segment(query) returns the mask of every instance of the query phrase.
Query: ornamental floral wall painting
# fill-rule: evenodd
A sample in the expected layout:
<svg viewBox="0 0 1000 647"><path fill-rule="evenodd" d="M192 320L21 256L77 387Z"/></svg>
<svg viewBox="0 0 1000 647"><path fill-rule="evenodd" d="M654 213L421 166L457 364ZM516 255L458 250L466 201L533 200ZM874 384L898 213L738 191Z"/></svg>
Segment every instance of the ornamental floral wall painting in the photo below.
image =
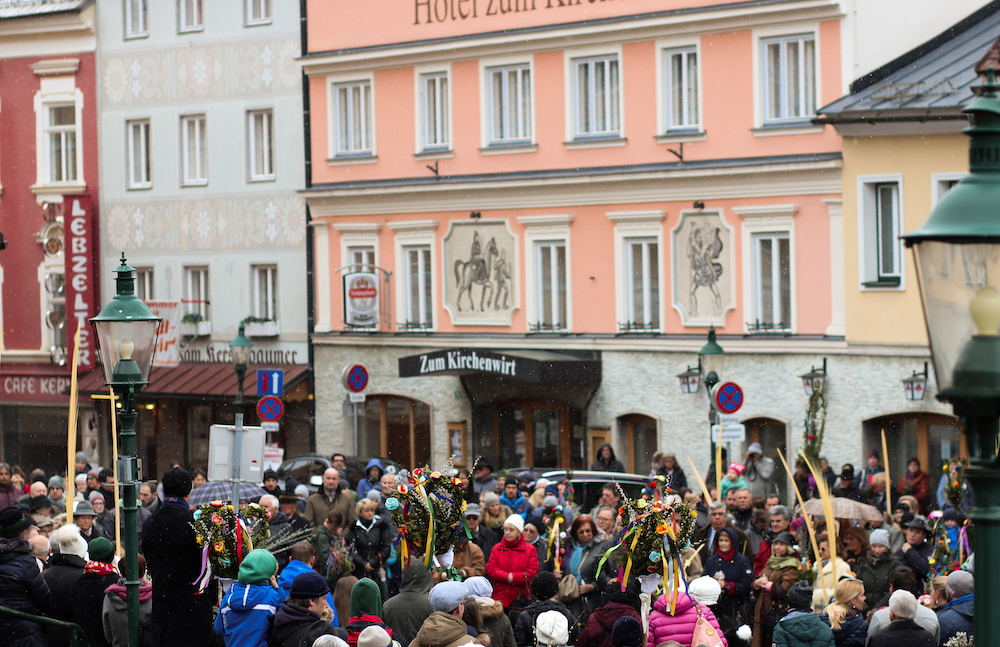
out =
<svg viewBox="0 0 1000 647"><path fill-rule="evenodd" d="M733 229L725 221L721 213L696 211L682 213L680 220L671 233L671 245L673 296L673 307L680 313L683 326L724 326L727 312L735 308L734 245Z"/></svg>
<svg viewBox="0 0 1000 647"><path fill-rule="evenodd" d="M443 240L443 272L444 304L455 325L490 325L509 326L514 312L519 306L519 258L517 237L511 230L507 220L478 220L473 222L452 222L450 230Z"/></svg>

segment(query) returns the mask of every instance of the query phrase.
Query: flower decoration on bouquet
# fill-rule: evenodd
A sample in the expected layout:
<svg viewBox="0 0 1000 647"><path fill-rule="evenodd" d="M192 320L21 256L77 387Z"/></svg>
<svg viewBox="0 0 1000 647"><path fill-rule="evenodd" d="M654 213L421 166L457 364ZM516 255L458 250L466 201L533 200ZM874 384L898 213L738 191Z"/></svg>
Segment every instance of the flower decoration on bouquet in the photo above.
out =
<svg viewBox="0 0 1000 647"><path fill-rule="evenodd" d="M556 564L561 564L565 556L566 550L566 543L565 545L566 534L565 530L566 520L563 505L557 505L543 510L543 517L545 525L545 537L547 537L547 561L551 562L555 556Z"/></svg>
<svg viewBox="0 0 1000 647"><path fill-rule="evenodd" d="M958 458L947 461L943 469L947 478L944 489L945 496L949 503L957 510L963 509L962 503L967 493L968 486L965 481L965 472L968 465L968 459L964 458Z"/></svg>
<svg viewBox="0 0 1000 647"><path fill-rule="evenodd" d="M270 535L267 512L262 506L251 502L245 509L237 511L228 503L217 500L201 506L195 510L193 524L197 542L202 548L202 562L200 575L192 584L197 586L199 593L205 589L213 576L232 579L237 579L240 564L245 556L256 547L264 547Z"/></svg>
<svg viewBox="0 0 1000 647"><path fill-rule="evenodd" d="M413 555L422 560L429 569L433 564L447 569L452 566L455 538L464 531L471 540L471 532L463 516L467 506L465 499L466 490L461 481L451 475L454 471L450 464L445 472L433 471L428 467L416 468L406 477L396 476L396 492L386 500L386 506L399 530L397 539L404 568L408 567Z"/></svg>
<svg viewBox="0 0 1000 647"><path fill-rule="evenodd" d="M608 558L613 556L619 567L618 579L624 591L631 577L635 576L639 578L643 592L653 592L662 583L671 615L675 612L680 583L684 581L683 568L680 551L687 547L694 532L697 512L671 491L668 481L660 477L650 482L651 494L649 498L629 499L623 495L624 504L618 509L624 526L618 536L619 542L603 556L599 569Z"/></svg>

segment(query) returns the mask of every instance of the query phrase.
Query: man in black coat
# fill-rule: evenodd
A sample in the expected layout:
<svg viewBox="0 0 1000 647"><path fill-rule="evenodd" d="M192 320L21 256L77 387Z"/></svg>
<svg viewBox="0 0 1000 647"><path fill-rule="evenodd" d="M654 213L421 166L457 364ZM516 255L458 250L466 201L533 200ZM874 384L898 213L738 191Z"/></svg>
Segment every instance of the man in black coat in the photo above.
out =
<svg viewBox="0 0 1000 647"><path fill-rule="evenodd" d="M321 619L321 614L329 613L326 598L330 591L327 583L324 577L314 572L305 572L296 576L292 582L289 597L274 615L269 644L275 647L297 647L301 645L312 645L318 637L325 635L335 635L346 641L348 633L343 629L332 626L328 620Z"/></svg>
<svg viewBox="0 0 1000 647"><path fill-rule="evenodd" d="M931 633L924 629L914 621L917 610L917 600L909 591L897 590L889 598L889 608L890 624L881 632L872 636L869 643L869 647L895 647L900 644L909 647L937 647L937 643Z"/></svg>
<svg viewBox="0 0 1000 647"><path fill-rule="evenodd" d="M725 504L719 500L709 505L709 524L696 531L692 543L698 547L697 551L703 565L712 553L712 549L716 533L724 527L734 528L738 538L737 551L751 559L748 536L728 521Z"/></svg>
<svg viewBox="0 0 1000 647"><path fill-rule="evenodd" d="M536 646L535 621L538 616L547 611L557 611L563 614L567 619L570 635L569 645L573 645L580 630L577 620L564 604L554 599L558 592L559 580L554 573L547 571L540 571L534 577L531 584L531 592L535 599L517 617L514 628L514 636L517 647L532 647Z"/></svg>
<svg viewBox="0 0 1000 647"><path fill-rule="evenodd" d="M0 606L35 615L51 612L52 608L50 591L32 554L32 545L28 538L32 524L31 519L16 507L9 507L0 511ZM0 616L0 640L12 647L44 647L48 645L40 625L34 622L8 616Z"/></svg>
<svg viewBox="0 0 1000 647"><path fill-rule="evenodd" d="M79 527L75 524L67 524L53 533L51 539L52 548L59 550L50 557L48 566L42 573L50 591L53 605L53 618L70 622L72 609L70 602L71 591L76 582L83 575L87 561L88 543L80 533ZM50 645L62 645L69 644L71 634L61 627L48 626L46 632Z"/></svg>
<svg viewBox="0 0 1000 647"><path fill-rule="evenodd" d="M472 541L482 550L485 560L488 561L493 547L498 543L498 537L491 529L481 524L481 510L478 503L469 503L465 513L466 520L472 534Z"/></svg>
<svg viewBox="0 0 1000 647"><path fill-rule="evenodd" d="M903 524L903 530L906 541L896 555L901 561L903 565L912 569L919 580L925 580L930 573L931 566L929 561L934 551L934 545L927 541L931 534L927 518L922 515L915 515L913 519Z"/></svg>
<svg viewBox="0 0 1000 647"><path fill-rule="evenodd" d="M210 588L199 594L193 583L201 573L201 552L192 523L193 519L186 500L192 489L191 477L185 469L177 467L168 471L163 478L164 499L158 511L145 523L142 551L147 560L147 570L153 582L151 625L152 633L152 644L164 646L207 647L212 643L213 614L212 606L218 595Z"/></svg>

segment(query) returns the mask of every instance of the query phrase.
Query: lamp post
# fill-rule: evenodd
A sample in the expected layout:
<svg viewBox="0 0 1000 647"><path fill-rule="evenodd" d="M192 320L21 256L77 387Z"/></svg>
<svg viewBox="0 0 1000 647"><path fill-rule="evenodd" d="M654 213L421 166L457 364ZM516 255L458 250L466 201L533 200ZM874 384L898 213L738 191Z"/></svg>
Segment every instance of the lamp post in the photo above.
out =
<svg viewBox="0 0 1000 647"><path fill-rule="evenodd" d="M137 519L136 495L141 474L141 465L135 454L135 422L137 414L133 407L134 397L148 381L160 321L134 293L134 268L128 266L122 253L121 264L116 270L116 294L90 322L96 331L106 382L121 400L122 406L118 413L121 423L122 457L117 457L119 479L122 487L126 574L128 642L129 647L138 647L140 626ZM115 409L112 402L112 416Z"/></svg>
<svg viewBox="0 0 1000 647"><path fill-rule="evenodd" d="M970 138L970 173L944 195L920 229L903 237L907 247L913 247L921 298L938 388L938 399L951 403L967 434L971 462L965 473L974 490L975 504L969 515L976 527L976 554L974 612L975 641L981 647L1000 647L1000 624L991 622L1000 599L993 584L1000 579L1000 464L996 445L1000 428L1000 220L997 213L1000 197L1000 103L994 68L990 67L975 99L962 111L971 115L971 126L964 131Z"/></svg>
<svg viewBox="0 0 1000 647"><path fill-rule="evenodd" d="M714 474L717 470L716 466L717 454L716 441L711 431L713 425L719 424L718 413L711 404L711 392L713 387L721 381L716 371L717 365L721 363L725 352L716 340L716 333L713 325L708 332L708 340L699 352L699 366L704 362L709 370L704 379L707 394L710 402L709 409L710 449L711 453L710 474ZM716 487L721 489L721 483L717 482Z"/></svg>
<svg viewBox="0 0 1000 647"><path fill-rule="evenodd" d="M243 419L244 389L243 384L253 343L245 336L245 326L241 322L237 335L230 344L230 353L237 378L237 395L236 404L238 409L235 418L233 453L233 488L232 503L235 510L239 510L239 489L242 452Z"/></svg>

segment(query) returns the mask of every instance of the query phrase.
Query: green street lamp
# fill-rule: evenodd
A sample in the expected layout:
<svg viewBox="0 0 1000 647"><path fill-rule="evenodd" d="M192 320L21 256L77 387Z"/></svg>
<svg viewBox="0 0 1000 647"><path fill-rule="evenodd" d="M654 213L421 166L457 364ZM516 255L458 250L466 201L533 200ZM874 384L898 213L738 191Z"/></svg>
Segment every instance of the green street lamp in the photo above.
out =
<svg viewBox="0 0 1000 647"><path fill-rule="evenodd" d="M137 414L133 407L134 397L148 381L160 318L155 316L143 302L134 295L134 268L128 266L122 253L121 264L116 270L116 294L90 322L96 331L106 384L112 387L122 406L118 413L121 423L122 456L118 460L118 475L122 490L126 574L128 642L129 647L138 647L140 622L139 603L138 549L136 496L140 479L141 466L135 454L135 422Z"/></svg>
<svg viewBox="0 0 1000 647"><path fill-rule="evenodd" d="M245 326L241 323L239 327L237 335L230 344L230 354L237 376L237 382L238 390L236 403L239 408L244 404L244 388L243 384L253 344L245 335Z"/></svg>
<svg viewBox="0 0 1000 647"><path fill-rule="evenodd" d="M962 111L970 115L971 126L964 131L970 138L970 173L944 195L920 229L902 238L913 251L940 400L951 403L966 432L971 461L966 473L974 493L975 505L969 515L976 527L976 546L974 616L976 645L1000 647L1000 626L991 619L1000 599L992 584L1000 579L1000 459L997 454L998 431L1000 427L1000 212L1000 101L995 71L990 67L975 99Z"/></svg>
<svg viewBox="0 0 1000 647"><path fill-rule="evenodd" d="M699 367L704 362L708 370L704 380L706 390L710 403L709 409L710 443L711 458L709 476L716 473L715 463L717 454L716 441L711 432L712 425L720 424L718 413L711 404L711 392L713 387L719 383L720 379L716 371L720 366L725 354L724 350L717 342L714 326L710 326L706 343L699 352ZM717 488L721 487L721 483L716 483Z"/></svg>

